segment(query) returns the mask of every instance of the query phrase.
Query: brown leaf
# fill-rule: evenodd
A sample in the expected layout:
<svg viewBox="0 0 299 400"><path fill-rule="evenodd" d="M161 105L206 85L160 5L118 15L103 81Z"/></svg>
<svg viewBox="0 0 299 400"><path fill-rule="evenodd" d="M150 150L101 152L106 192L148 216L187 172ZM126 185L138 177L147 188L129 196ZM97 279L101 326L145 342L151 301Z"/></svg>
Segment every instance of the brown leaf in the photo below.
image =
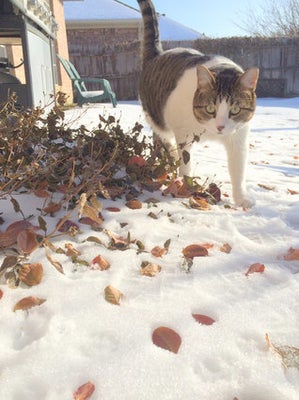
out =
<svg viewBox="0 0 299 400"><path fill-rule="evenodd" d="M85 400L89 398L93 393L95 389L95 387L93 383L91 382L87 382L79 387L74 393L73 396L74 400Z"/></svg>
<svg viewBox="0 0 299 400"><path fill-rule="evenodd" d="M208 256L208 249L203 245L197 244L193 244L184 248L182 251L185 258L190 258Z"/></svg>
<svg viewBox="0 0 299 400"><path fill-rule="evenodd" d="M98 269L102 271L105 270L109 269L111 265L103 256L99 255L98 254L90 263L90 267L93 269Z"/></svg>
<svg viewBox="0 0 299 400"><path fill-rule="evenodd" d="M291 368L293 367L299 369L299 348L294 347L286 345L278 345L271 343L268 334L265 335L268 346L269 349L273 351L281 357L283 366L287 368Z"/></svg>
<svg viewBox="0 0 299 400"><path fill-rule="evenodd" d="M220 251L228 254L231 252L232 248L228 243L223 244L220 248Z"/></svg>
<svg viewBox="0 0 299 400"><path fill-rule="evenodd" d="M17 237L14 231L12 229L11 231L1 232L0 233L0 247L2 248L6 248L11 246L15 244L17 240Z"/></svg>
<svg viewBox="0 0 299 400"><path fill-rule="evenodd" d="M66 219L67 220L62 219L60 220L59 220L56 226L59 226L58 231L63 233L70 232L78 232L79 230L79 226L74 222L70 220Z"/></svg>
<svg viewBox="0 0 299 400"><path fill-rule="evenodd" d="M201 314L192 314L192 316L195 320L201 324L206 325L211 325L216 322L215 321L214 319L208 316Z"/></svg>
<svg viewBox="0 0 299 400"><path fill-rule="evenodd" d="M100 225L102 224L104 220L101 214L99 214L98 210L95 208L87 204L85 204L82 210L82 214L89 218L97 224Z"/></svg>
<svg viewBox="0 0 299 400"><path fill-rule="evenodd" d="M42 189L36 189L38 190L34 190L35 197L36 196L40 198L46 198L50 197L50 193L46 190Z"/></svg>
<svg viewBox="0 0 299 400"><path fill-rule="evenodd" d="M36 249L40 246L37 240L37 236L35 232L34 233L31 229L27 229L22 231L17 235L17 245L19 250L26 255L30 254Z"/></svg>
<svg viewBox="0 0 299 400"><path fill-rule="evenodd" d="M43 210L45 214L53 214L59 211L60 211L61 207L61 203L50 202Z"/></svg>
<svg viewBox="0 0 299 400"><path fill-rule="evenodd" d="M275 189L275 187L263 184L258 184L258 186L266 190L270 191L274 191Z"/></svg>
<svg viewBox="0 0 299 400"><path fill-rule="evenodd" d="M245 276L248 276L249 274L256 273L263 273L265 269L265 265L260 263L255 263L251 265L250 265L246 273L245 272Z"/></svg>
<svg viewBox="0 0 299 400"><path fill-rule="evenodd" d="M190 207L195 209L202 210L209 210L211 207L207 200L201 197L194 195L189 198L189 203Z"/></svg>
<svg viewBox="0 0 299 400"><path fill-rule="evenodd" d="M299 194L299 192L294 190L288 189L288 193L292 194L290 195L295 195Z"/></svg>
<svg viewBox="0 0 299 400"><path fill-rule="evenodd" d="M155 329L152 335L152 340L155 345L161 348L165 349L174 353L178 353L179 349L181 345L181 338L179 334L172 329L167 327L162 326Z"/></svg>
<svg viewBox="0 0 299 400"><path fill-rule="evenodd" d="M153 263L146 263L146 264L143 268L143 265L140 270L141 274L145 276L152 277L156 276L157 274L161 272L161 266Z"/></svg>
<svg viewBox="0 0 299 400"><path fill-rule="evenodd" d="M285 255L284 256L284 260L289 261L293 261L297 260L298 262L299 258L299 249L290 248L288 251L289 252Z"/></svg>
<svg viewBox="0 0 299 400"><path fill-rule="evenodd" d="M33 307L38 306L44 303L47 300L37 297L33 296L29 296L22 299L16 303L13 309L14 312L18 310L27 310Z"/></svg>
<svg viewBox="0 0 299 400"><path fill-rule="evenodd" d="M129 248L130 244L134 242L130 240L130 233L128 233L127 237L123 237L119 236L108 230L103 231L106 233L111 240L110 245L109 243L109 248L112 249L125 250Z"/></svg>
<svg viewBox="0 0 299 400"><path fill-rule="evenodd" d="M3 292L0 288L0 300L3 296Z"/></svg>
<svg viewBox="0 0 299 400"><path fill-rule="evenodd" d="M65 245L66 251L66 255L70 257L77 257L82 254L81 253L80 251L79 251L75 248L74 247L71 243L66 243Z"/></svg>
<svg viewBox="0 0 299 400"><path fill-rule="evenodd" d="M104 292L105 296L104 296L106 301L112 304L119 305L120 305L120 302L123 297L123 293L117 289L110 285L106 287Z"/></svg>
<svg viewBox="0 0 299 400"><path fill-rule="evenodd" d="M45 249L46 257L51 264L55 267L57 271L63 274L64 274L64 271L62 266L61 263L53 259L51 255L50 254L47 249Z"/></svg>
<svg viewBox="0 0 299 400"><path fill-rule="evenodd" d="M127 200L126 205L127 207L134 210L136 209L140 209L142 208L142 204L139 200L135 199L133 199L128 201Z"/></svg>
<svg viewBox="0 0 299 400"><path fill-rule="evenodd" d="M7 227L6 231L14 231L15 235L17 236L18 233L26 229L30 229L34 230L35 227L28 221L26 220L19 220L21 221L17 221L11 224Z"/></svg>
<svg viewBox="0 0 299 400"><path fill-rule="evenodd" d="M151 250L151 254L155 257L161 257L167 253L168 251L169 250L164 247L156 246Z"/></svg>
<svg viewBox="0 0 299 400"><path fill-rule="evenodd" d="M29 286L33 286L38 284L41 282L43 275L43 269L42 264L38 263L32 263L30 264L26 264L22 265L20 269L18 270L19 278L22 282Z"/></svg>
<svg viewBox="0 0 299 400"><path fill-rule="evenodd" d="M110 212L120 212L120 209L117 207L107 207L104 209Z"/></svg>

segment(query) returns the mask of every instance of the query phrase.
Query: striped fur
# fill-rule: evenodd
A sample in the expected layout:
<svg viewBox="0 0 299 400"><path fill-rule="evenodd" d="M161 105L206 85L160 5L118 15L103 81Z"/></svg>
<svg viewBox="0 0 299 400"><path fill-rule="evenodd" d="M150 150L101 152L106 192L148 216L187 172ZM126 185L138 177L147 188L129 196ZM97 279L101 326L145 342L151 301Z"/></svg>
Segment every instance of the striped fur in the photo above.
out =
<svg viewBox="0 0 299 400"><path fill-rule="evenodd" d="M217 140L223 143L227 151L229 170L231 177L235 202L244 206L249 204L244 195L244 187L245 165L247 153L247 135L249 131L248 122L254 114L256 97L255 92L258 76L258 68L252 68L244 72L242 68L229 59L221 56L205 55L193 49L180 48L163 51L159 35L158 18L151 0L137 0L143 17L142 66L139 83L139 94L142 105L149 122L153 129L176 155L182 160L183 143L191 143L195 135L205 139ZM191 175L190 163L181 165L180 174ZM190 150L189 144L184 150Z"/></svg>

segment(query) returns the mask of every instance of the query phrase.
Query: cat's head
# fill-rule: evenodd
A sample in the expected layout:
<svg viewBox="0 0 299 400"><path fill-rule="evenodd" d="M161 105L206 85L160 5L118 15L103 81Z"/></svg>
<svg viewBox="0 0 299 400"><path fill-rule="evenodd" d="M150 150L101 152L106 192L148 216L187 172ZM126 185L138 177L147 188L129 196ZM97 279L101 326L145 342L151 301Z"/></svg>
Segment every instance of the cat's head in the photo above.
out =
<svg viewBox="0 0 299 400"><path fill-rule="evenodd" d="M197 89L194 96L193 103L193 113L198 122L205 128L207 132L214 134L228 135L234 132L251 119L254 113L256 105L256 98L255 91L259 72L257 68L251 68L243 73L239 72L234 69L225 69L213 72L201 65L197 67Z"/></svg>

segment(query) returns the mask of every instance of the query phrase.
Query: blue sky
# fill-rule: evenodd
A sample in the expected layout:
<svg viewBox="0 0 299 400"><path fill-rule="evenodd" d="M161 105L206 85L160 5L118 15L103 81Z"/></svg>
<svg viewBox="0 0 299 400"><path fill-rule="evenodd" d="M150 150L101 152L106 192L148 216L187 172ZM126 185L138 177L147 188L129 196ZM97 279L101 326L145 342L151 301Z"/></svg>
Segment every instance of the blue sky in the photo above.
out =
<svg viewBox="0 0 299 400"><path fill-rule="evenodd" d="M156 10L161 13L165 13L168 17L173 19L208 36L215 37L235 36L248 34L237 26L238 22L243 19L246 14L248 9L253 9L257 10L261 4L265 4L265 0L153 0ZM125 3L138 9L137 0L121 0Z"/></svg>

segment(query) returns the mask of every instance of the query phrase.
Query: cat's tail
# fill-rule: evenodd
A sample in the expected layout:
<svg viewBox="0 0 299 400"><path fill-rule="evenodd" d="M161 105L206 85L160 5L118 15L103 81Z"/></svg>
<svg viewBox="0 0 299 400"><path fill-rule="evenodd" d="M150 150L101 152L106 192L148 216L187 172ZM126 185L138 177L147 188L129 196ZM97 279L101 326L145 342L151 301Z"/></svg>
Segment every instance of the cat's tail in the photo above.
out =
<svg viewBox="0 0 299 400"><path fill-rule="evenodd" d="M143 65L149 61L154 58L162 52L162 45L160 40L158 24L158 18L153 4L151 0L137 0L140 8L143 20L143 30L142 53L142 59Z"/></svg>

